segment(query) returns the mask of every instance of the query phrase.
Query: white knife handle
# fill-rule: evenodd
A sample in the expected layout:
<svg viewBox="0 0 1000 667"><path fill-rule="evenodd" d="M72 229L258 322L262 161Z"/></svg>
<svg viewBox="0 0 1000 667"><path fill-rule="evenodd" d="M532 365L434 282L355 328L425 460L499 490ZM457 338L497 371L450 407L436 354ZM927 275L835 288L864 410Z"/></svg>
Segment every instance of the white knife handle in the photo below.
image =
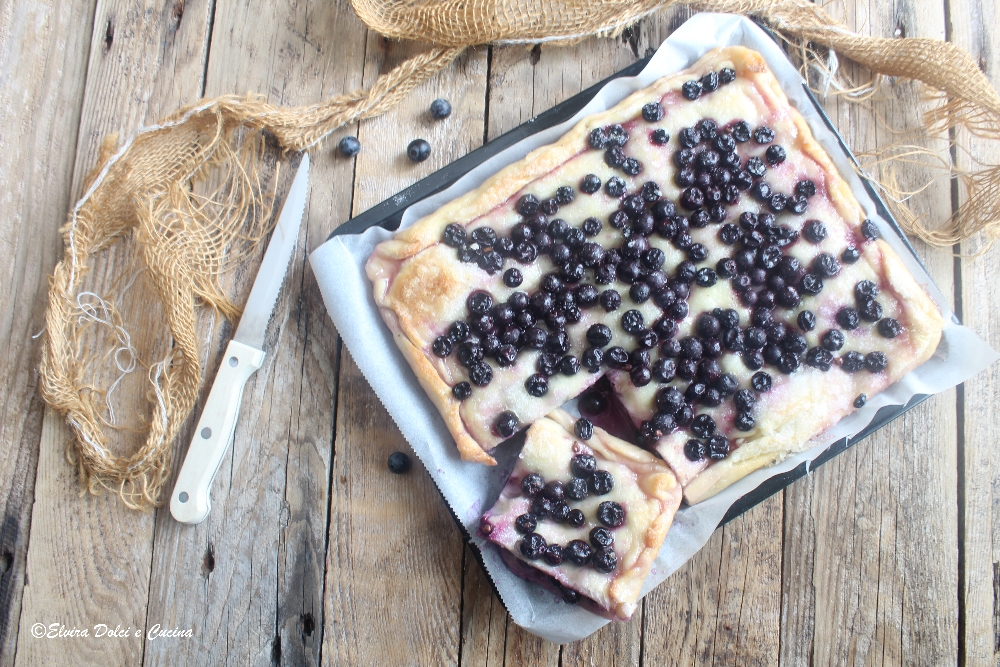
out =
<svg viewBox="0 0 1000 667"><path fill-rule="evenodd" d="M212 484L234 431L246 381L263 363L265 352L231 339L228 345L197 426L172 494L170 505L171 514L177 521L192 524L199 523L205 519L211 508L210 493Z"/></svg>

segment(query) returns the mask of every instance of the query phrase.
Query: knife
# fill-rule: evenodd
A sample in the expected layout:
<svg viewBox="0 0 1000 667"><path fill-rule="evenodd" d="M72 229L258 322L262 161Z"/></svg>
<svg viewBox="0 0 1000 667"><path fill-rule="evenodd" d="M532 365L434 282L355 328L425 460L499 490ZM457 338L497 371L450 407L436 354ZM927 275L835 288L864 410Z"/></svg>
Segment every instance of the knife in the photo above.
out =
<svg viewBox="0 0 1000 667"><path fill-rule="evenodd" d="M213 481L234 433L245 384L251 375L262 365L266 353L262 349L266 328L282 285L297 239L305 206L308 187L309 155L304 154L280 213L278 221L259 269L235 334L228 345L197 426L172 494L170 504L170 512L177 521L190 524L199 523L205 519L211 508L210 492Z"/></svg>

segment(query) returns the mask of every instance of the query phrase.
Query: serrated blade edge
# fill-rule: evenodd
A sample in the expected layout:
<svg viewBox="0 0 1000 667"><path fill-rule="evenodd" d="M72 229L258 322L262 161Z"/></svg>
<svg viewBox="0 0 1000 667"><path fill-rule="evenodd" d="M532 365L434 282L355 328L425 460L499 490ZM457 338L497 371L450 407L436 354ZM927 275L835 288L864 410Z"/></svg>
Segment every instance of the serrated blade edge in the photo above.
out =
<svg viewBox="0 0 1000 667"><path fill-rule="evenodd" d="M266 330L295 248L308 194L309 155L305 152L281 210L278 220L253 285L234 337L236 341L262 350Z"/></svg>

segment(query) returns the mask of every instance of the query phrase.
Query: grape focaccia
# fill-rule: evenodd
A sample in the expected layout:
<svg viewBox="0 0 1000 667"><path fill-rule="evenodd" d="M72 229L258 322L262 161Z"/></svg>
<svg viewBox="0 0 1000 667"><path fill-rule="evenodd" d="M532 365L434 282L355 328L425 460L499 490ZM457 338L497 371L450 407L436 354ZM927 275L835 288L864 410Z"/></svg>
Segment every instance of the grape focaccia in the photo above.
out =
<svg viewBox="0 0 1000 667"><path fill-rule="evenodd" d="M690 504L705 499L754 470L779 461L930 357L938 345L943 321L935 305L884 241L757 53L739 46L712 50L689 70L660 79L607 111L587 116L557 142L540 148L376 247L367 267L378 306L400 349L446 422L464 459L493 464L490 452L499 442L583 392L605 373L635 427L637 442L659 453L676 472Z"/></svg>

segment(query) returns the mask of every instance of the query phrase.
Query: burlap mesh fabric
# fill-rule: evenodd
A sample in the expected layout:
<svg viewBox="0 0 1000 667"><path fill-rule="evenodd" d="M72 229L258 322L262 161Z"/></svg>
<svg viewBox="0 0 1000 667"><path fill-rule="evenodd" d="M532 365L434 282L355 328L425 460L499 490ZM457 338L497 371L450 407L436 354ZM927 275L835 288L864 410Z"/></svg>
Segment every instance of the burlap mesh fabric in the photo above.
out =
<svg viewBox="0 0 1000 667"><path fill-rule="evenodd" d="M795 0L351 0L356 13L370 29L387 37L428 42L433 48L380 77L371 88L341 95L317 104L293 108L276 107L257 96L223 96L186 107L118 147L114 136L107 140L80 201L74 207L62 231L66 250L51 278L41 370L41 391L48 403L65 416L74 434L67 455L78 467L84 487L93 492L111 488L131 507L144 508L160 504L169 474L176 435L195 404L203 380L195 328L197 308L212 308L232 319L239 313L219 288L218 275L243 257L242 246L264 237L270 223L268 198L259 181L262 136L269 134L286 152L311 148L341 125L381 114L458 57L466 47L495 43L569 43L591 35L614 35L650 13L672 4L690 5L699 10L756 15L792 44L828 49L877 73L920 81L941 101L923 119L929 133L959 127L981 136L1000 140L1000 97L967 53L949 43L923 38L890 39L863 37L850 32L813 3ZM163 307L173 344L169 355L149 365L149 430L144 444L129 456L114 456L108 443L112 431L82 370L90 352L79 347L79 300L91 257L131 233ZM904 216L910 232L934 244L947 246L981 232L989 241L1000 234L996 212L1000 203L1000 167L990 166L962 178L969 196L953 218L931 228ZM209 196L198 196L196 186L219 172L221 185Z"/></svg>

